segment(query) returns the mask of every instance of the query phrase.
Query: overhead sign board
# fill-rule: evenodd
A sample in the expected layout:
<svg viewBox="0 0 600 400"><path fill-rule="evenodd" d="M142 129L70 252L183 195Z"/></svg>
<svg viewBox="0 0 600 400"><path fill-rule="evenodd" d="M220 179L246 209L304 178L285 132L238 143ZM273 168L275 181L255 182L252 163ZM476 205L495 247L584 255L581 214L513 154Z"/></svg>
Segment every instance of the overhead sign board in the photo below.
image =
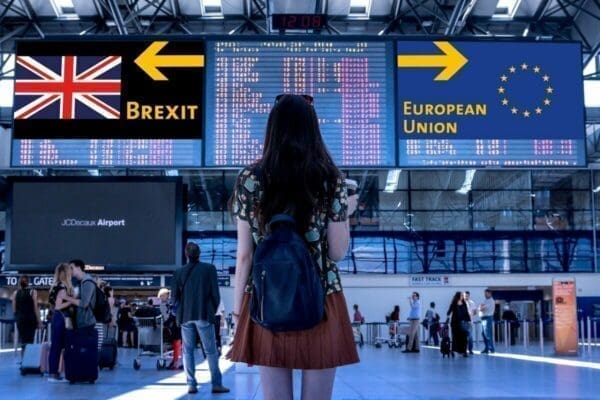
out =
<svg viewBox="0 0 600 400"><path fill-rule="evenodd" d="M197 139L202 137L204 65L204 42L200 40L173 41L144 39L130 40L26 41L18 43L16 56L14 112L14 139Z"/></svg>
<svg viewBox="0 0 600 400"><path fill-rule="evenodd" d="M442 287L450 285L450 277L447 275L411 275L409 278L409 286L416 287Z"/></svg>
<svg viewBox="0 0 600 400"><path fill-rule="evenodd" d="M399 163L401 167L572 167L585 166L584 110L580 43L568 43L454 41L397 41L397 93L396 105L399 141Z"/></svg>

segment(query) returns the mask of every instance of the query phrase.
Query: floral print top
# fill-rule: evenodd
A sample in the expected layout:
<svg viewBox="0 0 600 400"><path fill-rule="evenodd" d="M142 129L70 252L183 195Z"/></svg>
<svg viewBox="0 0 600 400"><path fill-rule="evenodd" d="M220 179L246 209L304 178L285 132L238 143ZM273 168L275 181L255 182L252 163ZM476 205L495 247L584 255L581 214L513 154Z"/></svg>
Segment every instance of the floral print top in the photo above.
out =
<svg viewBox="0 0 600 400"><path fill-rule="evenodd" d="M310 252L320 269L323 284L326 294L341 292L342 288L338 269L335 262L329 259L326 229L327 221L340 222L347 220L347 189L341 176L337 181L334 197L328 210L322 210L313 214L308 231L303 234L309 245ZM253 239L256 246L263 238L260 230L256 211L262 196L262 188L255 169L251 167L246 167L239 173L234 189L232 208L235 216L249 223ZM245 292L252 290L250 282L246 287Z"/></svg>

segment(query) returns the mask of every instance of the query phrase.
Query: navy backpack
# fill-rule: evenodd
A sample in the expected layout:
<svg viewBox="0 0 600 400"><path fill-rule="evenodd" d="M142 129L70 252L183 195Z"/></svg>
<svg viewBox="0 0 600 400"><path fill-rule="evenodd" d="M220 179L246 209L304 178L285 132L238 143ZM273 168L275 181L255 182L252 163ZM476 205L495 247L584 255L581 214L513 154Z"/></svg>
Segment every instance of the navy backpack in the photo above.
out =
<svg viewBox="0 0 600 400"><path fill-rule="evenodd" d="M318 267L312 258L308 247L302 236L297 232L295 220L292 216L285 214L278 214L273 216L269 224L268 233L257 246L254 253L252 271L253 287L250 311L252 320L263 327L275 332L307 330L315 326L324 318L324 293Z"/></svg>

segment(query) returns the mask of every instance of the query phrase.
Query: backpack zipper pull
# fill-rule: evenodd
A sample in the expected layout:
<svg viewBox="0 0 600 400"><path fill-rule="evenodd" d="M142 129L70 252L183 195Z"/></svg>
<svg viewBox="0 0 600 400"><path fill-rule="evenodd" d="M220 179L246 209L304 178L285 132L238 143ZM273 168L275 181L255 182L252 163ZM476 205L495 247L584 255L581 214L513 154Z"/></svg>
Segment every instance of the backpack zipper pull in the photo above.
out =
<svg viewBox="0 0 600 400"><path fill-rule="evenodd" d="M264 300L265 282L266 272L264 269L261 273L261 285L262 289L261 304L261 321L264 321Z"/></svg>

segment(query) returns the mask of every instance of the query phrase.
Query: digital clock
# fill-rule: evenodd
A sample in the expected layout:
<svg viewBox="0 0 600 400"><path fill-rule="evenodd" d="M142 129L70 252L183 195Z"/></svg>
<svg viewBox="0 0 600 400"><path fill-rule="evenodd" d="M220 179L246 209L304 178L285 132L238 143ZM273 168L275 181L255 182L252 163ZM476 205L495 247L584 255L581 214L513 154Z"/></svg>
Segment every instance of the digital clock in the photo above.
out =
<svg viewBox="0 0 600 400"><path fill-rule="evenodd" d="M322 29L326 27L327 21L327 14L272 14L272 28L275 30L298 29L303 30Z"/></svg>

